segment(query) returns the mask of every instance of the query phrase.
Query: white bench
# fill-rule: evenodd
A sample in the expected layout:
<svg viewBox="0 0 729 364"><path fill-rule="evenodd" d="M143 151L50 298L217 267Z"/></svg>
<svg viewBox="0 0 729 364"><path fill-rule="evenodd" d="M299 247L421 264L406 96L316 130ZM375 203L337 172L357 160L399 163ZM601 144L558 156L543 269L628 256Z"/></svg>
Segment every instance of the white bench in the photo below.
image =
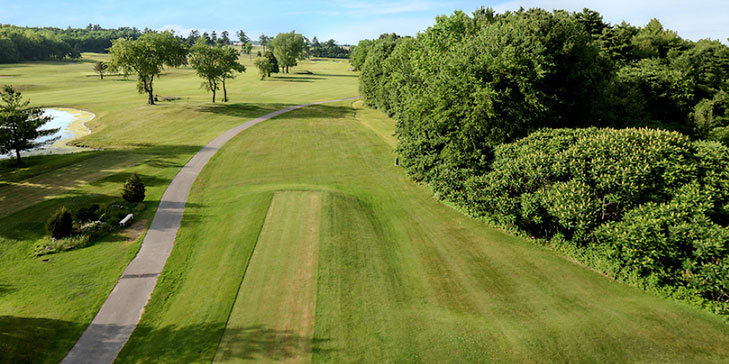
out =
<svg viewBox="0 0 729 364"><path fill-rule="evenodd" d="M126 215L119 223L120 226L124 226L133 218L133 214L129 213L131 214Z"/></svg>

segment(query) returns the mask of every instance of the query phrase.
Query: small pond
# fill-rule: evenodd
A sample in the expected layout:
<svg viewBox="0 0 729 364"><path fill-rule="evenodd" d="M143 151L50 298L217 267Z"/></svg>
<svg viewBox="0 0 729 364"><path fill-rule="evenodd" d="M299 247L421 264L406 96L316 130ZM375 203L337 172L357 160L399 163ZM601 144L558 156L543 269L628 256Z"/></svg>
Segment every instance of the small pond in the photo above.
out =
<svg viewBox="0 0 729 364"><path fill-rule="evenodd" d="M84 124L93 119L95 115L89 112L81 110L66 108L49 108L44 110L44 115L52 117L52 120L43 126L42 129L51 129L60 128L54 135L39 138L38 141L44 141L58 137L58 140L52 144L44 147L21 152L21 156L26 156L44 154L51 154L68 153L86 150L88 148L81 148L67 145L68 142L83 136L87 135L92 131ZM0 159L5 159L14 156L14 150L12 152L4 155L0 155Z"/></svg>

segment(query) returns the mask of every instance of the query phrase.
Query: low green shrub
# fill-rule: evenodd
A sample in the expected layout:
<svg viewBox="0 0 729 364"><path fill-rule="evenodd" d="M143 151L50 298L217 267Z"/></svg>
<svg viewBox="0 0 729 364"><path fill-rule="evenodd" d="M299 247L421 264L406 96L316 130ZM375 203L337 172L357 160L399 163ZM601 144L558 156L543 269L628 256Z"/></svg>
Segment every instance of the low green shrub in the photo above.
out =
<svg viewBox="0 0 729 364"><path fill-rule="evenodd" d="M64 207L62 207L54 213L49 219L46 224L46 229L53 239L61 239L71 235L73 222L71 213Z"/></svg>
<svg viewBox="0 0 729 364"><path fill-rule="evenodd" d="M679 133L650 129L587 129L543 129L515 142L498 146L490 173L467 178L461 200L454 200L471 214L524 231L535 237L559 242L560 248L578 252L605 273L620 279L642 285L677 292L688 292L706 301L719 312L729 313L729 168L729 148L717 142L693 141Z"/></svg>
<svg viewBox="0 0 729 364"><path fill-rule="evenodd" d="M122 196L125 201L136 204L143 201L145 197L145 185L141 180L136 173L133 173L127 180L125 183Z"/></svg>
<svg viewBox="0 0 729 364"><path fill-rule="evenodd" d="M84 247L90 245L91 239L89 235L72 235L67 237L59 239L55 239L48 237L42 239L40 243L36 244L34 248L33 254L37 256L41 256L55 253Z"/></svg>

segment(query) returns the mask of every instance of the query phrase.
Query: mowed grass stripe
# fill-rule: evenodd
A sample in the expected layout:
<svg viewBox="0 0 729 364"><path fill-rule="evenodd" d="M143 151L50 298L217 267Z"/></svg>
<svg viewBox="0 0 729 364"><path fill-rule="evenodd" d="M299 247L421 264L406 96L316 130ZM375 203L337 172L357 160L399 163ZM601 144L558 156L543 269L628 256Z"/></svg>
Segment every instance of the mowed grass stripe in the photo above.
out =
<svg viewBox="0 0 729 364"><path fill-rule="evenodd" d="M287 191L274 194L265 222L244 278L214 362L219 363L266 362L307 363L311 361L311 354L316 300L319 230L322 200L322 193L313 191Z"/></svg>
<svg viewBox="0 0 729 364"><path fill-rule="evenodd" d="M16 182L5 180L0 181L0 217L9 215L31 205L56 196L100 179L117 173L137 163L141 162L143 155L130 153L94 153L84 153L78 159L82 160L69 167L58 169L53 169ZM67 159L77 159L76 156Z"/></svg>

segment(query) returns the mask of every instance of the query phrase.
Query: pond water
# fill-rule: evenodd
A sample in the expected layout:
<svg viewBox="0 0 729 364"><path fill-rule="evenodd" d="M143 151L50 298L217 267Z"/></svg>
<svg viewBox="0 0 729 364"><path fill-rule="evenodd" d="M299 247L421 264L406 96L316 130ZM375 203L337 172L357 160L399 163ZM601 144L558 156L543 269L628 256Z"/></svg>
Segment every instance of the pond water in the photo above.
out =
<svg viewBox="0 0 729 364"><path fill-rule="evenodd" d="M50 108L44 110L44 115L52 117L52 120L43 126L42 129L51 129L60 128L57 132L49 136L38 138L39 142L46 141L55 138L59 138L53 144L40 148L21 152L21 156L26 156L42 154L49 154L68 153L86 150L88 148L81 148L67 145L68 142L83 136L87 135L91 132L85 124L96 116L89 112L81 110L66 108ZM0 159L4 159L15 156L13 151L4 155L0 155Z"/></svg>

